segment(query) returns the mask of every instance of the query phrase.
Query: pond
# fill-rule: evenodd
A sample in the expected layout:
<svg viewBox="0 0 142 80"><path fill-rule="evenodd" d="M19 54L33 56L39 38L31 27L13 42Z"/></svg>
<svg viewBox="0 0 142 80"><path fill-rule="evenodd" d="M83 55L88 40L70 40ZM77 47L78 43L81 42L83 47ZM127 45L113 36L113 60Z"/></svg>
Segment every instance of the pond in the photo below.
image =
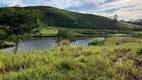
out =
<svg viewBox="0 0 142 80"><path fill-rule="evenodd" d="M27 51L36 50L40 50L49 49L57 45L59 43L55 43L57 42L55 38L49 37L45 38L42 38L38 39L38 38L30 40L26 40L19 43L18 47L18 51ZM79 37L77 38L69 44L71 45L69 46L88 46L88 43L94 40L104 40L104 38L102 37L93 37L89 38L91 37L87 38L89 37L81 38L83 37ZM12 48L7 48L3 50L2 51L6 52L14 50L15 47L10 47Z"/></svg>

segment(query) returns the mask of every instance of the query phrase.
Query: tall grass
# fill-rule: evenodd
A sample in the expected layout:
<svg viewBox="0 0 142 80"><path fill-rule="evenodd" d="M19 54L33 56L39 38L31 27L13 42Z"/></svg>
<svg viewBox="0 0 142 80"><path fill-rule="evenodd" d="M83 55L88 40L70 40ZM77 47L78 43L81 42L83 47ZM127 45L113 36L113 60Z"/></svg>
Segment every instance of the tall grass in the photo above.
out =
<svg viewBox="0 0 142 80"><path fill-rule="evenodd" d="M112 38L108 38L105 42L105 45L101 46L78 47L56 47L50 50L36 51L24 52L20 52L16 54L10 53L6 53L6 54L1 52L0 57L0 76L1 80L129 80L138 79L139 77L139 72L135 64L135 59L137 55L137 52L136 54L138 48L142 48L142 46L137 44L141 44L141 42L137 42L140 39L136 39L136 42L130 42L122 43L120 45L116 45L113 41L112 45L108 45L109 41L115 39L115 37ZM116 41L120 41L124 38L123 37L119 37ZM129 39L127 38L125 36L125 39Z"/></svg>

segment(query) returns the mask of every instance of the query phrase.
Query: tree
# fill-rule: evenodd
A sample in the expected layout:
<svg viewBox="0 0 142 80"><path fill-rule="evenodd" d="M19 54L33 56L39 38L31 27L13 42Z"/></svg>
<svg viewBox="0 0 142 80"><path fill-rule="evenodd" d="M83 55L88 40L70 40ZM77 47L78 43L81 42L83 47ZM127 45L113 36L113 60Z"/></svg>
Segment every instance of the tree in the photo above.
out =
<svg viewBox="0 0 142 80"><path fill-rule="evenodd" d="M7 37L8 37L6 32L4 30L0 30L0 44L2 44Z"/></svg>
<svg viewBox="0 0 142 80"><path fill-rule="evenodd" d="M26 10L23 8L19 7L15 7L9 8L8 7L0 9L0 29L4 30L10 37L11 35L15 36L15 45L16 43L15 53L17 52L19 40L24 37L25 34L31 34L35 32L39 31L39 28L41 24L41 19L43 15L41 14L43 13L37 10Z"/></svg>
<svg viewBox="0 0 142 80"><path fill-rule="evenodd" d="M117 21L118 17L118 15L114 15L113 17L114 21Z"/></svg>
<svg viewBox="0 0 142 80"><path fill-rule="evenodd" d="M62 29L64 30L59 30L57 34L58 35L56 35L59 40L62 39L73 39L74 35L74 33L66 29Z"/></svg>

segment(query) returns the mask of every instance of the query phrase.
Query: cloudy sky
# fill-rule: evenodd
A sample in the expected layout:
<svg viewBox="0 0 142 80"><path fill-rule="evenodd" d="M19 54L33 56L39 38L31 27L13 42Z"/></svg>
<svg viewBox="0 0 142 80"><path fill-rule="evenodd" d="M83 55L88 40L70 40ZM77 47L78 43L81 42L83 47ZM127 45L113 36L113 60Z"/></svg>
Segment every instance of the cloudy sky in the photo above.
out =
<svg viewBox="0 0 142 80"><path fill-rule="evenodd" d="M84 13L94 14L106 16L111 17L109 16L118 15L119 17L119 19L123 19L127 20L134 19L142 18L142 0L0 0L0 7L4 7L5 5L10 6L14 6L15 4L19 4L21 6L32 6L41 5L41 4L43 5L55 7L67 10L79 12Z"/></svg>

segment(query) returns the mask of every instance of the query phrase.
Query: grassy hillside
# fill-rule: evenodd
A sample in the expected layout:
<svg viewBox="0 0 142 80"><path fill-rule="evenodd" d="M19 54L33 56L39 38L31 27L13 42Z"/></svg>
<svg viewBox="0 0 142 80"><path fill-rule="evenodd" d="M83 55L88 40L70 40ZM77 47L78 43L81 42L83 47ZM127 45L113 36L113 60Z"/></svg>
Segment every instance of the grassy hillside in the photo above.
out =
<svg viewBox="0 0 142 80"><path fill-rule="evenodd" d="M80 28L95 29L116 29L114 30L118 29L116 30L121 29L121 30L128 29L132 29L133 27L138 28L142 28L141 26L138 26L122 22L115 21L109 18L101 16L89 14L83 14L75 12L72 12L64 10L51 7L47 6L44 6L40 7L42 6L38 7L40 6L37 6L33 7L26 7L26 9L36 9L41 10L45 13L44 18L45 27L46 26L51 26L72 28Z"/></svg>

